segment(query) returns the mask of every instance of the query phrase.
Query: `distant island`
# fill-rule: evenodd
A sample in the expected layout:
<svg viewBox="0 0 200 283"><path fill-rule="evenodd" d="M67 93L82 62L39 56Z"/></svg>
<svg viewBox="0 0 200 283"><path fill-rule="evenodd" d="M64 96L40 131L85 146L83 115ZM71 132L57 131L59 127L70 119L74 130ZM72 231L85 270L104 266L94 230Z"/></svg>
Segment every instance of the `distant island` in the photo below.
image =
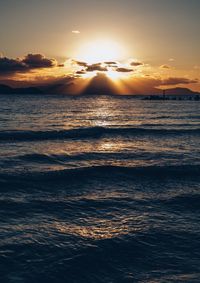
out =
<svg viewBox="0 0 200 283"><path fill-rule="evenodd" d="M184 100L199 101L200 99L200 93L196 93L194 92L189 89L185 88L173 88L175 89L171 89L163 90L163 91L162 95L152 95L146 96L142 99L147 100Z"/></svg>

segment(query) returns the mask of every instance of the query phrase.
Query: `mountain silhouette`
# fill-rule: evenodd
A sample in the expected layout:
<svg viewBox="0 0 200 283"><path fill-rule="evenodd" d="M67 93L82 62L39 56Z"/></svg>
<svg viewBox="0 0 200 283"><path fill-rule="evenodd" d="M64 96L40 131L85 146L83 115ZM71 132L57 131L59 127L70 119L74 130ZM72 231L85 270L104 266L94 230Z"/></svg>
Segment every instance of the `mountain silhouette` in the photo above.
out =
<svg viewBox="0 0 200 283"><path fill-rule="evenodd" d="M9 86L2 84L0 86L0 94L41 94L43 93L41 89L37 87L31 87L17 88L13 88Z"/></svg>
<svg viewBox="0 0 200 283"><path fill-rule="evenodd" d="M81 95L124 95L127 93L120 93L119 90L113 81L104 74L98 73L96 76L89 80L89 83L84 88L79 88L83 82L82 79L78 78L74 79L74 80L70 78L66 78L58 82L53 84L49 84L45 86L29 87L12 87L5 84L0 84L0 94L14 95L15 94L53 94L74 95L72 94ZM191 90L187 88L176 87L178 88L172 88L166 90L166 95L183 96L191 96L200 95L200 93ZM162 95L162 90L157 88L153 88L150 90L144 90L140 89L140 92L132 86L130 88L129 95Z"/></svg>
<svg viewBox="0 0 200 283"><path fill-rule="evenodd" d="M91 80L87 86L81 93L81 94L88 95L111 95L118 94L119 92L119 91L115 85L112 81L112 80L108 78L105 74L101 73L97 73L97 75L91 79Z"/></svg>

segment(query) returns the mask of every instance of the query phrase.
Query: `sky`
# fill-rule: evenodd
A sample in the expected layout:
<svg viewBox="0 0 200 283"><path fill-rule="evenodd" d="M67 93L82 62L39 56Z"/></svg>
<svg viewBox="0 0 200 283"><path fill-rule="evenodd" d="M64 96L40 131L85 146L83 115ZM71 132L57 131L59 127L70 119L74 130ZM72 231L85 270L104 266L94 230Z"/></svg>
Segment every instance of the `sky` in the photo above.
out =
<svg viewBox="0 0 200 283"><path fill-rule="evenodd" d="M0 77L18 80L32 80L38 78L57 77L67 75L86 75L88 66L76 65L76 61L82 61L90 65L105 61L117 61L117 67L109 67L110 77L115 77L116 69L118 69L117 73L134 77L150 76L154 79L181 78L192 80L186 84L192 89L200 91L200 83L196 80L200 79L200 0L194 0L87 0L75 0L71 1L63 0L36 0L32 1L22 0L0 0ZM24 61L28 54L40 54L51 60L55 60L53 64L42 66L27 66L18 70L15 65L13 72L4 71L5 63L2 58ZM141 62L140 66L134 66L134 62ZM127 72L120 72L120 68L126 68ZM5 61L7 65L14 62ZM175 86L186 86L181 83ZM130 67L134 72L129 72ZM88 76L92 76L90 70ZM104 68L109 66L100 66Z"/></svg>

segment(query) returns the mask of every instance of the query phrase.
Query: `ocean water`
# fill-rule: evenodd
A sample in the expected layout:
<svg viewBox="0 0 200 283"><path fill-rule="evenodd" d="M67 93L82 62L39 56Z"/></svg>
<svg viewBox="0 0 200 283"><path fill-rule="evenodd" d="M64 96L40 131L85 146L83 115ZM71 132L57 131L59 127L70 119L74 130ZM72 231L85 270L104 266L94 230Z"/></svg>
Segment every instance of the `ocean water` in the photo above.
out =
<svg viewBox="0 0 200 283"><path fill-rule="evenodd" d="M0 95L0 278L0 282L17 283L55 282L76 283L126 283L137 282L146 283L169 282L200 282L200 103L191 101L151 101L107 96L79 97L26 95L10 96Z"/></svg>

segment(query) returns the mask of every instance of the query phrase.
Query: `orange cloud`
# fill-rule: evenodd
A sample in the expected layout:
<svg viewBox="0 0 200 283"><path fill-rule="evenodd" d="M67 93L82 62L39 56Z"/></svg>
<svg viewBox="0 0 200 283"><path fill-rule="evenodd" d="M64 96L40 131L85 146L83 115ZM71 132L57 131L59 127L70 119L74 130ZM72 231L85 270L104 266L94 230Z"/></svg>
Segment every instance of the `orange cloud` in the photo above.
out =
<svg viewBox="0 0 200 283"><path fill-rule="evenodd" d="M164 64L159 67L161 69L171 69L171 66Z"/></svg>
<svg viewBox="0 0 200 283"><path fill-rule="evenodd" d="M182 77L169 77L169 78L162 80L161 81L161 85L171 85L186 84L195 84L199 82L199 80L197 79L190 79Z"/></svg>
<svg viewBox="0 0 200 283"><path fill-rule="evenodd" d="M119 67L115 69L115 71L124 73L131 72L134 70L132 69L121 67Z"/></svg>
<svg viewBox="0 0 200 283"><path fill-rule="evenodd" d="M130 63L130 65L136 67L145 65L142 63L142 62L134 61Z"/></svg>

